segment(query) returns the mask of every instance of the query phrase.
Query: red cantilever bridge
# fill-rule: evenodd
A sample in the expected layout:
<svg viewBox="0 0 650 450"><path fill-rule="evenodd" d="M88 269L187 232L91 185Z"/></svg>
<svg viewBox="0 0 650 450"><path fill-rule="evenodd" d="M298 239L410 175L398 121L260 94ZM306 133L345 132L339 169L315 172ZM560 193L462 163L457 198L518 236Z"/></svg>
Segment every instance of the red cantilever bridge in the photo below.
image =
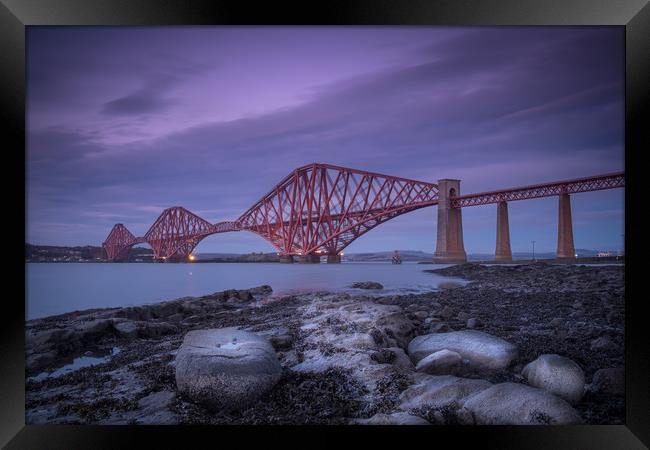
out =
<svg viewBox="0 0 650 450"><path fill-rule="evenodd" d="M569 194L624 187L624 172L460 196L460 180L443 179L432 183L325 164L314 163L294 170L236 220L213 224L180 206L165 209L143 237L136 237L122 224L116 224L103 244L108 260L127 259L131 246L147 242L153 249L155 258L161 260L186 259L202 239L212 234L246 230L260 235L277 249L282 261L293 262L293 256L299 256L301 262L319 262L321 256L328 256L328 262L340 262L341 251L359 237L384 222L402 214L438 204L437 242L435 260L442 262L466 261L463 242L461 209L465 207L498 203L496 259L511 260L507 208L507 202L511 201L552 196L559 196L558 258L574 258L573 237Z"/></svg>

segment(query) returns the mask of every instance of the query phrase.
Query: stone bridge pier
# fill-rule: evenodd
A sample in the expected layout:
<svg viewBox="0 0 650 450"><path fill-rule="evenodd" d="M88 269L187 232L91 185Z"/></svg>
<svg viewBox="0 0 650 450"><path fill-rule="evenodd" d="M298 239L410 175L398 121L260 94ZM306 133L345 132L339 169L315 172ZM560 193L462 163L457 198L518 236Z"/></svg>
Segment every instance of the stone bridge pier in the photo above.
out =
<svg viewBox="0 0 650 450"><path fill-rule="evenodd" d="M294 263L294 259L292 255L288 255L284 254L285 255L279 255L280 261L280 263Z"/></svg>
<svg viewBox="0 0 650 450"><path fill-rule="evenodd" d="M438 206L437 237L436 250L434 254L434 262L439 263L456 263L468 261L465 251L463 242L462 221L462 208L451 208L450 199L460 194L460 180L450 179L438 180Z"/></svg>
<svg viewBox="0 0 650 450"><path fill-rule="evenodd" d="M339 254L328 254L327 257L327 263L330 264L337 264L341 263L341 255Z"/></svg>
<svg viewBox="0 0 650 450"><path fill-rule="evenodd" d="M308 264L319 264L320 262L320 255L313 253L309 253L311 254L302 255L298 257L298 259L299 263Z"/></svg>
<svg viewBox="0 0 650 450"><path fill-rule="evenodd" d="M510 244L508 213L508 205L506 201L502 201L497 204L497 220L496 241L495 260L502 262L512 262L512 256Z"/></svg>
<svg viewBox="0 0 650 450"><path fill-rule="evenodd" d="M434 254L434 263L459 263L467 261L463 240L462 217L462 207L451 207L451 200L460 194L460 180L448 179L440 179L438 183L439 193L436 250ZM561 260L576 260L573 234L570 195L563 191L559 194L558 217L558 235L556 259ZM495 260L501 262L512 262L512 255L510 241L508 210L508 204L505 200L497 199L497 212Z"/></svg>
<svg viewBox="0 0 650 450"><path fill-rule="evenodd" d="M567 193L559 194L558 228L557 259L561 260L576 259L573 237L572 220L570 197Z"/></svg>

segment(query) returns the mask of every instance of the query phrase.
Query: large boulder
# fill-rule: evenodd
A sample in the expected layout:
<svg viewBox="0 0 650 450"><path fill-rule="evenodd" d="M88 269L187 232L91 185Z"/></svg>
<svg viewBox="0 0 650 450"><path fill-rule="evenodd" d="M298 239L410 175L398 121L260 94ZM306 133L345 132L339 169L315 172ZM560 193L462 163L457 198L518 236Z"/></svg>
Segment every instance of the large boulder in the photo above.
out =
<svg viewBox="0 0 650 450"><path fill-rule="evenodd" d="M483 425L539 425L544 424L561 425L580 424L582 420L577 412L564 400L544 390L516 383L500 383L467 398L462 409L470 413L476 424Z"/></svg>
<svg viewBox="0 0 650 450"><path fill-rule="evenodd" d="M544 354L524 367L522 374L527 380L530 385L536 387L544 389L564 399L573 404L577 403L582 397L584 393L585 381L584 373L578 364L568 358L553 354Z"/></svg>
<svg viewBox="0 0 650 450"><path fill-rule="evenodd" d="M500 338L476 330L464 330L445 333L428 334L414 338L408 345L408 353L415 364L430 354L446 349L460 354L470 367L482 369L502 369L508 367L517 356L517 350L516 346Z"/></svg>
<svg viewBox="0 0 650 450"><path fill-rule="evenodd" d="M263 338L252 333L231 328L198 330L188 332L176 356L176 382L179 391L194 401L202 404L213 410L232 410L241 409L251 405L276 384L281 375L281 367L271 344Z"/></svg>
<svg viewBox="0 0 650 450"><path fill-rule="evenodd" d="M489 388L492 384L486 380L462 378L449 375L443 376L425 376L417 383L402 392L399 398L400 405L400 409L404 410L415 409L425 406L437 408L441 408L449 406L460 406L466 397Z"/></svg>

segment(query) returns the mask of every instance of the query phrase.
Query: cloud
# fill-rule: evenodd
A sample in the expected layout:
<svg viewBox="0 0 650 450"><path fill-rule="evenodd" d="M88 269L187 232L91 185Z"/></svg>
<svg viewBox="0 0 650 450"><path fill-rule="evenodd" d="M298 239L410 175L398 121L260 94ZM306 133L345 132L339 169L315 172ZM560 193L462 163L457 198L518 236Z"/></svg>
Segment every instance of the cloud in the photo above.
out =
<svg viewBox="0 0 650 450"><path fill-rule="evenodd" d="M140 91L111 101L104 104L101 112L105 114L121 115L126 114L143 114L159 112L166 109L174 103L173 101L161 98L155 93L144 91Z"/></svg>
<svg viewBox="0 0 650 450"><path fill-rule="evenodd" d="M171 87L180 83L181 79L176 76L157 74L146 81L145 86L130 94L104 103L100 111L101 113L105 114L121 116L122 115L137 115L150 114L164 111L178 101L164 97Z"/></svg>

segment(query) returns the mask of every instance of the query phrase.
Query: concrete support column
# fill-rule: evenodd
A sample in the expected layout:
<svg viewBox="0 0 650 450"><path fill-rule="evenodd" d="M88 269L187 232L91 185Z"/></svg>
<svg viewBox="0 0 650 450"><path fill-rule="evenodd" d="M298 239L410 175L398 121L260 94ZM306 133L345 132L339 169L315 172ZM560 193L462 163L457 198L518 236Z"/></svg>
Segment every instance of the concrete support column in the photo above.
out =
<svg viewBox="0 0 650 450"><path fill-rule="evenodd" d="M569 194L560 194L559 199L558 236L557 255L557 259L575 259L575 250L573 238L572 222L570 198Z"/></svg>
<svg viewBox="0 0 650 450"><path fill-rule="evenodd" d="M319 264L320 262L320 256L316 254L306 254L308 255L303 255L299 256L299 263L308 264Z"/></svg>
<svg viewBox="0 0 650 450"><path fill-rule="evenodd" d="M294 259L292 255L281 255L279 256L280 260L280 263L294 263Z"/></svg>
<svg viewBox="0 0 650 450"><path fill-rule="evenodd" d="M341 256L337 254L335 255L328 255L327 258L327 262L328 264L337 263L341 263Z"/></svg>
<svg viewBox="0 0 650 450"><path fill-rule="evenodd" d="M443 263L450 263L465 262L467 259L463 243L462 220L461 208L450 208L450 199L451 197L460 195L460 180L443 179L438 181L439 195L437 229L437 237L436 250L434 254L434 262Z"/></svg>
<svg viewBox="0 0 650 450"><path fill-rule="evenodd" d="M506 201L502 201L497 204L497 222L496 241L495 260L498 261L508 262L512 261L512 257L509 234L508 205Z"/></svg>

